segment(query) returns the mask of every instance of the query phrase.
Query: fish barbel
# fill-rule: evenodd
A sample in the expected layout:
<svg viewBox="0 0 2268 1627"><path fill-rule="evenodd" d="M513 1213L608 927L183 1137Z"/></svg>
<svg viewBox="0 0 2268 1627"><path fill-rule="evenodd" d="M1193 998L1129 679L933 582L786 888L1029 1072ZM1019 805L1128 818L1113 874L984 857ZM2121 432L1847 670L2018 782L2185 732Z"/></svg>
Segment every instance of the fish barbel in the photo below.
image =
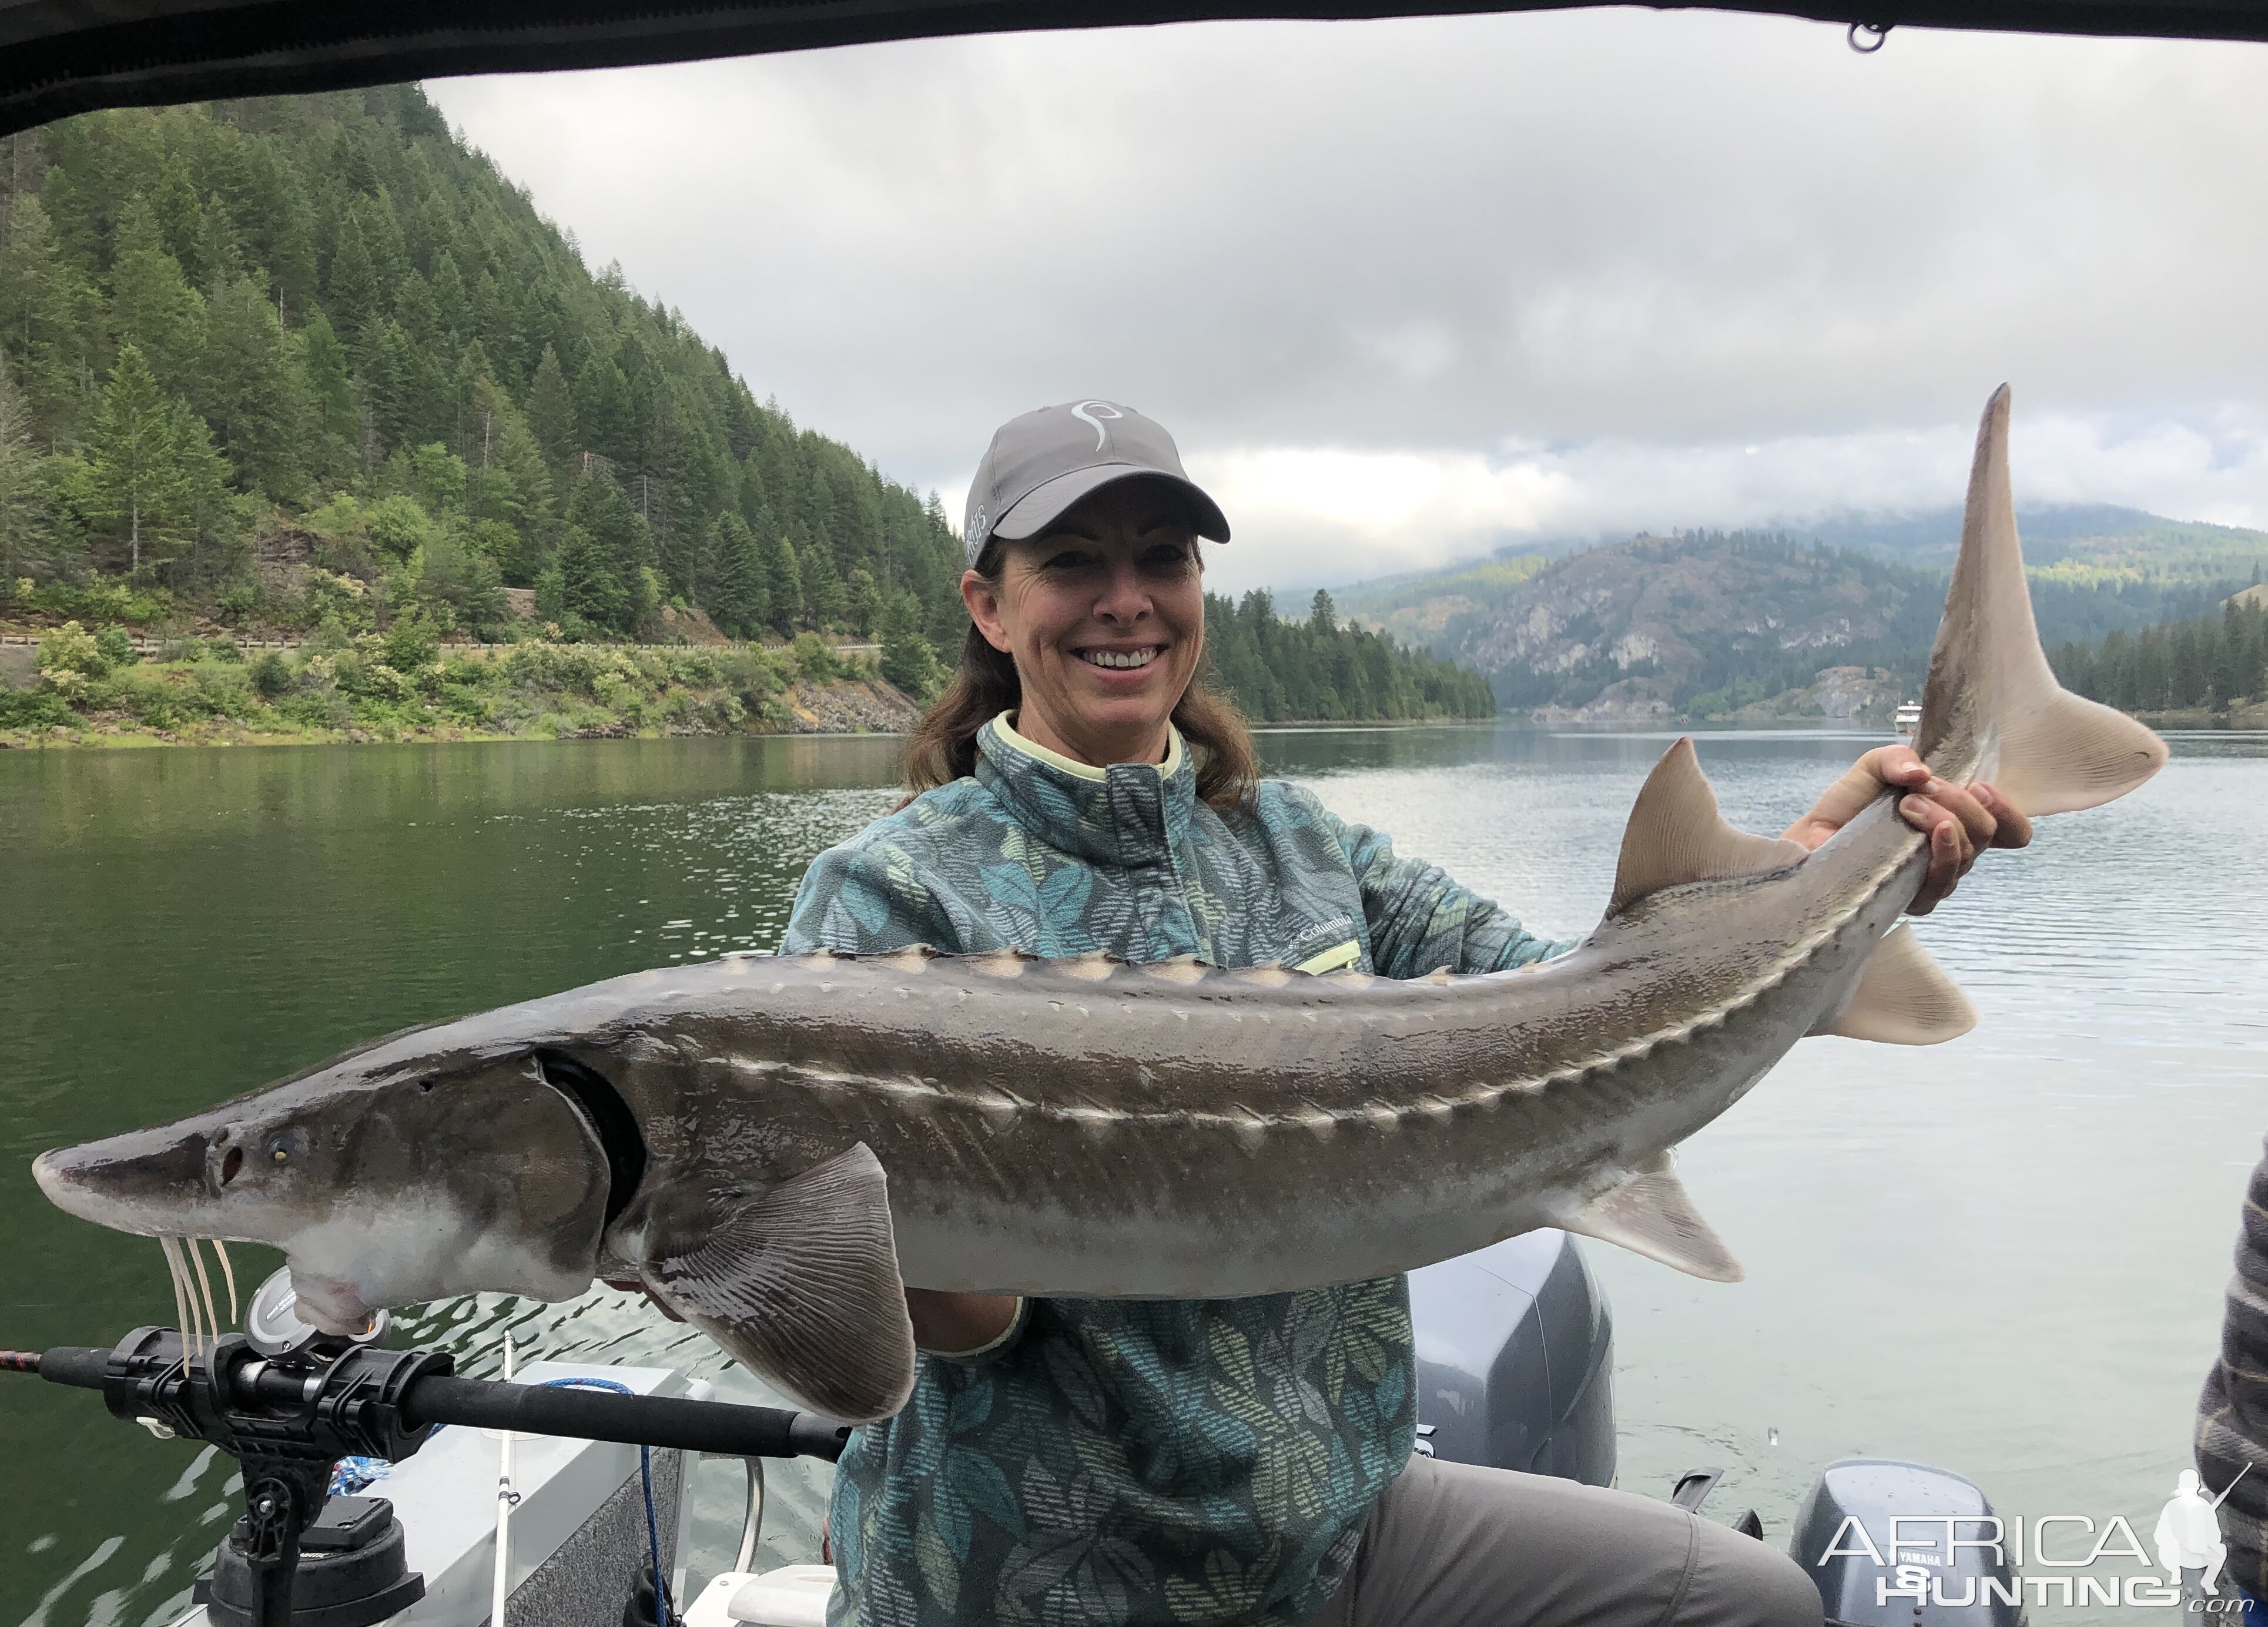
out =
<svg viewBox="0 0 2268 1627"><path fill-rule="evenodd" d="M479 1290L567 1299L600 1276L635 1278L799 1401L845 1420L887 1417L909 1394L915 1357L901 1287L1070 1296L1237 1297L1364 1279L1442 1260L1541 1226L1561 1226L1721 1281L1741 1270L1676 1181L1668 1152L1727 1109L1807 1033L1926 1044L1967 1031L1974 1011L1898 921L1925 872L1927 846L1886 792L1816 850L1731 828L1683 739L1661 758L1634 805L1605 919L1577 949L1518 972L1401 982L1354 973L932 953L737 957L637 974L383 1038L257 1093L173 1123L41 1156L34 1174L69 1212L129 1233L265 1241L286 1250L304 1315L347 1328L374 1309ZM1918 752L1947 781L1985 777L2032 816L2105 803L2146 780L2167 753L2141 724L2058 688L2039 646L2021 570L2008 482L2007 389L1984 411L1957 561L1927 677Z"/></svg>

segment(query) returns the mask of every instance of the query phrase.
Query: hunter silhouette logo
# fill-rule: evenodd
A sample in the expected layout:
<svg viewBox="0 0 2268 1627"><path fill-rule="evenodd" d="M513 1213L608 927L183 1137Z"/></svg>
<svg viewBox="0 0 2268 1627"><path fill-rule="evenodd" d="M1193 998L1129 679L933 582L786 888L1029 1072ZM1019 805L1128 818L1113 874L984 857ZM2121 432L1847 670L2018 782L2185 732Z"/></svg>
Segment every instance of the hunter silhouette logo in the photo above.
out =
<svg viewBox="0 0 2268 1627"><path fill-rule="evenodd" d="M2179 1586L2183 1570L2203 1569L2202 1589L2208 1595L2219 1595L2218 1581L2228 1551L2220 1534L2216 1515L2219 1506L2235 1488L2236 1482L2208 1501L2198 1471L2187 1468L2179 1472L2176 1491L2162 1507L2154 1531L2154 1546L2170 1582ZM2236 1478L2241 1481L2250 1467L2248 1463Z"/></svg>

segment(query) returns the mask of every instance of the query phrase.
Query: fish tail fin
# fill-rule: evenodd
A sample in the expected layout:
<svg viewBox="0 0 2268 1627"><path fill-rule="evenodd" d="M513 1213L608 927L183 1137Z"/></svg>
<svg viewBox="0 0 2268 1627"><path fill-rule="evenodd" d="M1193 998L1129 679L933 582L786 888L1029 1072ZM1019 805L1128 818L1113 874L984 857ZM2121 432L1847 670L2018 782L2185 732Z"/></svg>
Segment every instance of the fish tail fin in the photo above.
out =
<svg viewBox="0 0 2268 1627"><path fill-rule="evenodd" d="M2108 803L2146 782L2167 760L2166 744L2145 725L2113 709L2068 693L2058 685L2041 646L2023 572L2008 469L2009 388L2004 384L1988 401L1980 423L1958 556L1926 681L1916 750L1931 766L1955 778L1987 777L2013 805L2030 817L2077 810Z"/></svg>

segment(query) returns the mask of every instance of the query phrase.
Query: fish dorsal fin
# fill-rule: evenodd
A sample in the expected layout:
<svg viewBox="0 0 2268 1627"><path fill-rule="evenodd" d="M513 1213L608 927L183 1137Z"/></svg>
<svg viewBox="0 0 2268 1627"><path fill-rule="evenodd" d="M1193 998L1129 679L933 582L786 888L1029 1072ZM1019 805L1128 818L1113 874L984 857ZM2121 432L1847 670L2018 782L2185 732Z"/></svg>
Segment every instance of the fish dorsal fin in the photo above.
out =
<svg viewBox="0 0 2268 1627"><path fill-rule="evenodd" d="M1670 1153L1665 1151L1638 1163L1622 1183L1559 1221L1564 1229L1613 1244L1705 1280L1727 1282L1742 1281L1746 1272L1695 1207L1675 1172Z"/></svg>
<svg viewBox="0 0 2268 1627"><path fill-rule="evenodd" d="M1941 1043L1966 1034L1977 1023L1977 1013L1963 991L1930 955L1907 925L1901 924L1884 937L1865 964L1849 999L1810 1032L1888 1043L1921 1045Z"/></svg>
<svg viewBox="0 0 2268 1627"><path fill-rule="evenodd" d="M895 1248L884 1170L863 1142L730 1211L681 1252L667 1252L642 1267L641 1278L654 1296L709 1334L729 1353L802 1404L831 1418L861 1424L894 1415L906 1403L915 1378L915 1347Z"/></svg>
<svg viewBox="0 0 2268 1627"><path fill-rule="evenodd" d="M1787 867L1805 858L1808 850L1792 840L1760 836L1737 830L1722 818L1713 792L1697 762L1690 737L1678 740L1657 763L1638 795L1624 832L1614 890L1606 915L1610 919L1653 893L1680 885L1743 876Z"/></svg>

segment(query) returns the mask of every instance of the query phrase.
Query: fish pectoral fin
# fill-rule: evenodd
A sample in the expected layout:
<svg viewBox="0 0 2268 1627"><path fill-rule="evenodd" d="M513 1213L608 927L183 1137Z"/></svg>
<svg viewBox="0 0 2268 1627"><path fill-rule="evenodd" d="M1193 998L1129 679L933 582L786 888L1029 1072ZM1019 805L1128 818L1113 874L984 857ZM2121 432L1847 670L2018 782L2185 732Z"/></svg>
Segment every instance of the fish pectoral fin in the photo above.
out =
<svg viewBox="0 0 2268 1627"><path fill-rule="evenodd" d="M1744 1279L1745 1270L1696 1209L1675 1172L1670 1154L1665 1151L1637 1166L1624 1182L1557 1222L1564 1229L1613 1244L1705 1280L1734 1283Z"/></svg>
<svg viewBox="0 0 2268 1627"><path fill-rule="evenodd" d="M1737 829L1722 818L1712 787L1698 764L1690 736L1677 740L1657 763L1638 795L1626 827L1607 917L1610 920L1639 901L1668 887L1785 869L1803 860L1808 850L1789 839L1760 836Z"/></svg>
<svg viewBox="0 0 2268 1627"><path fill-rule="evenodd" d="M895 1251L883 1167L870 1149L860 1143L735 1209L685 1252L664 1255L641 1267L641 1279L651 1292L800 1404L834 1419L863 1424L891 1416L905 1405L914 1381L915 1347Z"/></svg>
<svg viewBox="0 0 2268 1627"><path fill-rule="evenodd" d="M1977 1012L1965 994L1904 923L1887 933L1867 961L1847 1002L1809 1031L1814 1034L1830 1034L1893 1044L1924 1045L1940 1043L1967 1034L1977 1025Z"/></svg>

